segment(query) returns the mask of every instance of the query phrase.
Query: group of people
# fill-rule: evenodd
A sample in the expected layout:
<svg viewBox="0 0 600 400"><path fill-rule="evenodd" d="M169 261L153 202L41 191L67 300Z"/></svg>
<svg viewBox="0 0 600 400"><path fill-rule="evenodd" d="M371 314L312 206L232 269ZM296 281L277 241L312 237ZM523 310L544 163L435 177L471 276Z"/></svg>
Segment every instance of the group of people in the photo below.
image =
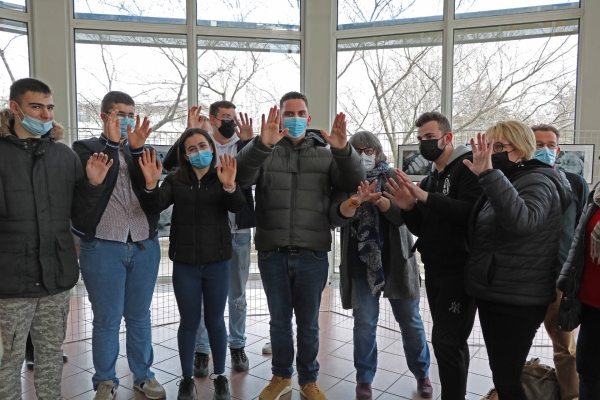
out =
<svg viewBox="0 0 600 400"><path fill-rule="evenodd" d="M250 367L245 351L246 287L250 264L251 231L254 227L258 264L269 308L273 378L260 394L259 400L276 400L291 391L295 360L301 396L309 400L327 399L317 384L321 293L327 284L332 227L341 227L340 289L343 308L354 310L353 337L357 400L373 399L372 385L377 369L377 330L380 296L387 297L401 331L406 360L421 398L432 398L433 388L429 378L430 352L419 310L421 283L415 248L425 266L425 286L433 325L431 343L437 360L442 400L465 399L470 358L468 341L478 311L495 387L487 399L526 400L520 377L536 331L543 321L552 341L562 399L600 399L597 335L600 331L600 193L589 194L586 182L578 175L555 170L560 132L550 125L527 126L517 121L500 122L470 141L470 146L455 145L449 120L439 112L426 112L415 121L421 156L431 162L425 179L417 185L403 172L389 167L381 143L373 133L362 131L348 137L344 113L337 114L330 131L311 129L307 96L290 91L262 117L260 135L254 137L251 117L235 111L235 104L224 100L211 104L207 119L196 106L188 111L187 127L161 163L146 142L152 131L149 120L136 115L134 100L124 92L108 92L101 102L102 135L67 146L60 142L65 130L54 121L51 89L38 79L26 78L12 83L9 109L0 112L0 272L0 324L4 353L0 352L0 399L21 399L20 373L29 334L33 344L36 393L39 399L60 399L64 339L69 308L69 290L77 283L80 269L93 310L92 348L94 400L114 400L119 383L116 372L121 319L126 323L126 353L135 388L151 400L167 396L153 372L150 309L160 259L157 224L161 211L173 205L168 257L173 261L173 287L181 318L177 335L182 374L177 400L194 399L196 377L214 376L215 400L230 400L229 382L224 373L229 345L233 370L244 371ZM224 322L225 305L229 305L229 327ZM582 325L576 345L573 329ZM160 185L163 168L171 172Z"/></svg>

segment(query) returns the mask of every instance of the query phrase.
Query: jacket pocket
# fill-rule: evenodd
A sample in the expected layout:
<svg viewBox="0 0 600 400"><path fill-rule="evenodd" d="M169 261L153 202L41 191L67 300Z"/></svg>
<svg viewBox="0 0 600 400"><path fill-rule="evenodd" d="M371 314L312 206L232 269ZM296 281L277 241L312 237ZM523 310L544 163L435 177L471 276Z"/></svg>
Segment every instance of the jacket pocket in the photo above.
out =
<svg viewBox="0 0 600 400"><path fill-rule="evenodd" d="M69 288L75 285L79 278L79 268L73 238L71 232L62 232L56 234L56 252L58 256L60 267L59 281L57 283L57 288Z"/></svg>
<svg viewBox="0 0 600 400"><path fill-rule="evenodd" d="M5 294L19 294L21 291L23 272L25 260L27 237L26 235L0 234L0 270L2 274L2 279L0 279L0 293Z"/></svg>

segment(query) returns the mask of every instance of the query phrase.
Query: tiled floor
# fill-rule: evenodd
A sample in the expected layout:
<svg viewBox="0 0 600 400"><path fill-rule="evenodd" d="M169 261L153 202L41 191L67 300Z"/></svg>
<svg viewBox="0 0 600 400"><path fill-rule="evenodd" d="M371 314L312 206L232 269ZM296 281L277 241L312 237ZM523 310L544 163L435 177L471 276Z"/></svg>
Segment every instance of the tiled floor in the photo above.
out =
<svg viewBox="0 0 600 400"><path fill-rule="evenodd" d="M320 352L318 358L321 367L318 382L330 400L354 400L355 372L352 359L352 319L332 312L322 312L320 316ZM381 327L378 331L379 368L373 384L375 398L381 400L404 399L421 399L416 393L415 380L408 370L399 333ZM271 377L270 356L262 355L261 350L268 337L268 316L247 318L247 352L251 367L249 371L238 373L227 367L226 374L229 379L232 396L237 399L255 399ZM66 399L91 400L94 396L91 380L93 370L90 339L66 344L62 347L70 359L63 369L63 395ZM177 323L153 328L154 356L154 370L157 378L167 391L167 399L176 400L179 377L181 373L176 341ZM468 399L480 399L492 386L491 375L487 361L487 353L485 347L472 347L471 351L472 357L468 382ZM122 334L121 355L117 362L117 374L121 382L116 399L145 399L144 395L133 390L132 375L126 362L124 334ZM208 378L196 379L197 399L212 399L213 391L212 381ZM23 400L36 399L33 381L33 373L23 369ZM547 347L533 347L531 353L541 358L544 363L552 365L552 349ZM440 398L439 377L435 358L432 351L431 379L434 384L434 398ZM301 399L295 375L292 393L282 397L282 400Z"/></svg>

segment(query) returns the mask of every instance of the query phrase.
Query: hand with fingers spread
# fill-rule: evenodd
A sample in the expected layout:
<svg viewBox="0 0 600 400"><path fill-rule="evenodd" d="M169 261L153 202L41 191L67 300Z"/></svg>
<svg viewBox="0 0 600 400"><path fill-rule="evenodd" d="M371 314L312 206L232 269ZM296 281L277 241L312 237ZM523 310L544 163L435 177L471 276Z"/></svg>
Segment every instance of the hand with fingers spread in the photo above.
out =
<svg viewBox="0 0 600 400"><path fill-rule="evenodd" d="M365 181L361 182L358 187L357 194L352 198L353 202L358 202L358 206L359 205L365 202L370 202L376 204L382 196L382 192L375 192L375 187L377 183L377 180L374 180L370 185L366 179Z"/></svg>
<svg viewBox="0 0 600 400"><path fill-rule="evenodd" d="M187 119L187 129L192 128L199 128L207 131L210 130L210 124L207 118L200 114L202 107L200 106L193 106L188 110Z"/></svg>
<svg viewBox="0 0 600 400"><path fill-rule="evenodd" d="M418 184L413 183L409 176L401 170L397 169L395 171L399 183L407 189L411 196L420 201L426 203L428 196L428 192L427 192L420 188L420 183Z"/></svg>
<svg viewBox="0 0 600 400"><path fill-rule="evenodd" d="M146 188L150 190L154 189L160 179L162 172L162 161L156 161L156 150L145 149L143 153L139 160L139 163L143 173L146 183Z"/></svg>
<svg viewBox="0 0 600 400"><path fill-rule="evenodd" d="M471 144L473 155L473 162L464 159L463 162L474 174L478 176L486 170L493 169L492 160L492 156L494 144L494 140L492 139L488 146L485 134L478 133L477 138L477 145L472 137Z"/></svg>
<svg viewBox="0 0 600 400"><path fill-rule="evenodd" d="M233 191L236 187L235 180L237 164L236 159L232 157L229 154L219 155L220 162L220 166L217 167L217 174L219 179L223 185L224 189L229 192Z"/></svg>
<svg viewBox="0 0 600 400"><path fill-rule="evenodd" d="M279 132L280 124L280 117L281 119L280 111L277 106L273 106L275 107L270 108L269 114L266 120L264 113L262 116L262 120L260 137L263 144L267 146L273 146L276 144L287 134L288 130L287 128Z"/></svg>
<svg viewBox="0 0 600 400"><path fill-rule="evenodd" d="M341 149L345 147L347 143L346 122L344 113L340 113L335 116L332 128L330 134L327 134L324 130L320 130L321 134L325 141L329 144L332 149Z"/></svg>
<svg viewBox="0 0 600 400"><path fill-rule="evenodd" d="M238 136L241 140L246 141L252 139L254 135L252 125L253 121L251 117L250 119L246 113L242 114L240 111L239 115L239 119L234 116L234 119L237 126L235 129Z"/></svg>
<svg viewBox="0 0 600 400"><path fill-rule="evenodd" d="M103 153L94 153L86 163L86 175L88 180L92 185L96 186L101 185L104 180L109 169L113 165L113 160L109 160L107 155Z"/></svg>
<svg viewBox="0 0 600 400"><path fill-rule="evenodd" d="M129 125L127 128L128 136L128 140L130 148L137 149L143 147L152 130L149 119L145 116L142 123L140 125L140 116L136 114L136 123L133 131Z"/></svg>
<svg viewBox="0 0 600 400"><path fill-rule="evenodd" d="M402 184L397 183L393 178L390 178L386 185L390 193L384 191L383 195L400 208L407 211L411 210L414 207L416 200L410 193L406 187Z"/></svg>
<svg viewBox="0 0 600 400"><path fill-rule="evenodd" d="M113 110L108 116L108 120L106 123L106 136L110 141L115 142L119 142L122 138L121 134L120 121L117 117L119 110Z"/></svg>

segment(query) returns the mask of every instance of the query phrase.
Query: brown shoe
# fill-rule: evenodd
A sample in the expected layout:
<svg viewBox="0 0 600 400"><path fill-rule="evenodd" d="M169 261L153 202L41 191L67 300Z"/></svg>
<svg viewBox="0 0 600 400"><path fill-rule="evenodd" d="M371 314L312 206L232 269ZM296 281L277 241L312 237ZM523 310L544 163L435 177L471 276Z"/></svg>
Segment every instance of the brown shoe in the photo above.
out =
<svg viewBox="0 0 600 400"><path fill-rule="evenodd" d="M302 396L308 400L327 400L327 398L323 392L319 388L315 382L312 382L301 386L300 392Z"/></svg>
<svg viewBox="0 0 600 400"><path fill-rule="evenodd" d="M480 400L499 400L499 397L495 388L493 388Z"/></svg>
<svg viewBox="0 0 600 400"><path fill-rule="evenodd" d="M372 387L371 383L357 383L356 388L356 400L372 400Z"/></svg>
<svg viewBox="0 0 600 400"><path fill-rule="evenodd" d="M420 397L425 398L431 398L433 394L433 388L431 384L430 380L427 376L426 378L423 378L417 379L417 392Z"/></svg>
<svg viewBox="0 0 600 400"><path fill-rule="evenodd" d="M259 400L279 400L282 395L289 393L292 389L291 383L291 379L287 379L277 376L273 376L268 386L264 388L261 392L259 396Z"/></svg>

